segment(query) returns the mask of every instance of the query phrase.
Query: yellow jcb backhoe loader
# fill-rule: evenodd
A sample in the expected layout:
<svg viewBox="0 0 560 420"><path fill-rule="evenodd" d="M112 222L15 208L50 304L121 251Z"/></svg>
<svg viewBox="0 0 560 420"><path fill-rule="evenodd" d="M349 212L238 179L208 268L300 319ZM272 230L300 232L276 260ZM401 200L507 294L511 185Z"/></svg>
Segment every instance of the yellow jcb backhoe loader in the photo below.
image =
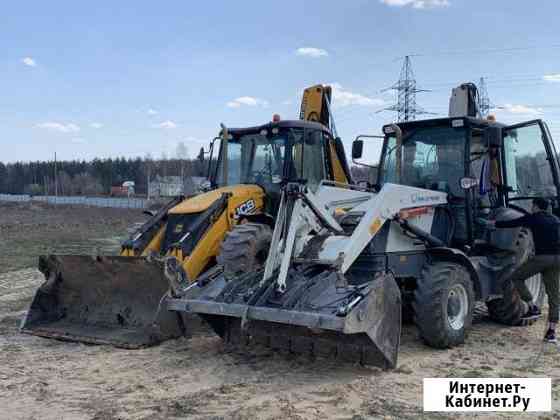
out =
<svg viewBox="0 0 560 420"><path fill-rule="evenodd" d="M352 182L341 139L337 138L330 110L331 90L329 86L316 85L304 90L299 120L275 121L256 127L229 129L223 126L218 137L210 143L208 174L211 190L188 199L177 198L159 211L123 244L120 256L93 256L59 255L40 256L39 267L46 280L36 293L21 327L21 332L66 340L108 344L128 348L145 347L186 333L189 329L185 315L161 309L161 300L169 288L169 281L179 273L178 286L183 287L204 275L208 276L222 267L226 275L235 275L244 270L253 271L264 265L278 208L282 184L285 179L303 179L312 190L324 179L345 185ZM222 246L226 235L230 235L227 246Z"/></svg>

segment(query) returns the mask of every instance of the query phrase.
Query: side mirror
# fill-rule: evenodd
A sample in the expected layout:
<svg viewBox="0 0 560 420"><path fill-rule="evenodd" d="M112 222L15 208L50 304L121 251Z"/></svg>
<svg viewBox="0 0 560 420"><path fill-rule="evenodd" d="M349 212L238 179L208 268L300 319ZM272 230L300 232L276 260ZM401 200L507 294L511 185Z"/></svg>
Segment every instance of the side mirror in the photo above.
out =
<svg viewBox="0 0 560 420"><path fill-rule="evenodd" d="M468 190L474 188L479 185L479 183L478 179L470 177L465 177L460 179L460 185L463 190Z"/></svg>
<svg viewBox="0 0 560 420"><path fill-rule="evenodd" d="M204 162L204 158L205 152L203 146L202 148L201 146L200 151L197 157L200 162L202 163Z"/></svg>
<svg viewBox="0 0 560 420"><path fill-rule="evenodd" d="M362 157L363 151L363 140L359 140L357 139L353 141L352 146L352 159L359 159Z"/></svg>

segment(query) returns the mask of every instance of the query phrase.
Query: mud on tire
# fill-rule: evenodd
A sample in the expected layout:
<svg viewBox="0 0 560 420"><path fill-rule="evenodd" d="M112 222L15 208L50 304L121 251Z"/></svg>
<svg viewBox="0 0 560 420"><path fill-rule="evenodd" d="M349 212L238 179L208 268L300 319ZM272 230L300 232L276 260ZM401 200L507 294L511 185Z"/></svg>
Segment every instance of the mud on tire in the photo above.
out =
<svg viewBox="0 0 560 420"><path fill-rule="evenodd" d="M220 253L217 257L217 263L224 267L224 273L227 278L232 278L244 272L256 271L264 266L269 249L272 237L272 230L268 225L252 222L236 225L231 231L227 233L221 245Z"/></svg>
<svg viewBox="0 0 560 420"><path fill-rule="evenodd" d="M473 286L469 272L463 265L444 261L434 261L425 265L418 280L413 302L414 314L414 320L422 339L429 345L436 348L449 348L462 344L472 323L474 304L474 295Z"/></svg>

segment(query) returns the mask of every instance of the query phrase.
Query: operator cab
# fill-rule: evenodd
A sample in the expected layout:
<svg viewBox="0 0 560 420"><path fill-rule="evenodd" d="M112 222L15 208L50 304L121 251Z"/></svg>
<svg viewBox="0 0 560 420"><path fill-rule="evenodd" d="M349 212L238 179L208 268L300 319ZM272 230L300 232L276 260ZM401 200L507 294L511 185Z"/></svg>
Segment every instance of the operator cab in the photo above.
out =
<svg viewBox="0 0 560 420"><path fill-rule="evenodd" d="M322 124L316 122L296 120L288 120L270 123L257 127L227 129L227 145L223 140L223 132L214 140L220 142L218 157L214 160L210 157L209 178L213 188L239 184L256 184L263 188L272 201L271 206L271 214L277 206L281 188L284 183L293 180L305 180L307 186L314 191L321 181L326 179L331 180L336 179L335 165L343 166L346 179L350 179L350 174L345 160L333 155L331 147L335 142L329 130ZM210 150L211 155L214 148L214 141Z"/></svg>
<svg viewBox="0 0 560 420"><path fill-rule="evenodd" d="M553 212L559 214L559 165L556 151L546 124L541 119L508 126L488 120L469 117L459 117L397 123L400 133L396 133L394 125L388 125L383 128L385 137L378 172L377 184L380 188L385 183L397 183L427 189L442 191L448 194L449 210L453 220L451 246L460 248L471 247L484 238L485 232L482 226L477 223L477 219L487 218L501 208L512 208L522 212L530 211L532 198L544 197L553 203ZM397 165L397 159L400 154L401 163ZM401 145L400 152L398 146L399 141Z"/></svg>

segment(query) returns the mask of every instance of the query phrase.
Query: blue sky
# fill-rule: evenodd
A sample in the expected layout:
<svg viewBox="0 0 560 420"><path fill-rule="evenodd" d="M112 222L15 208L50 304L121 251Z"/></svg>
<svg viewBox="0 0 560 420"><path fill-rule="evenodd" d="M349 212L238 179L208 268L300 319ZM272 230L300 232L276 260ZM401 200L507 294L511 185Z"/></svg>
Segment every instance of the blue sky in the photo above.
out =
<svg viewBox="0 0 560 420"><path fill-rule="evenodd" d="M192 156L217 133L220 121L229 126L255 125L269 121L275 111L286 118L298 118L300 90L315 83L332 83L335 87L334 110L338 130L348 148L356 134L378 134L381 126L396 117L392 112L375 113L394 102L393 92L381 92L397 80L403 55L411 54L418 85L433 91L419 95L416 101L427 110L445 115L451 86L487 76L489 94L499 119L510 123L539 117L548 121L556 137L560 139L560 2L553 0L529 1L432 0L212 1L112 1L80 2L63 0L47 2L23 1L5 3L0 18L0 136L2 161L51 159L55 151L61 159L90 159L97 156L173 156L177 143L183 140Z"/></svg>

